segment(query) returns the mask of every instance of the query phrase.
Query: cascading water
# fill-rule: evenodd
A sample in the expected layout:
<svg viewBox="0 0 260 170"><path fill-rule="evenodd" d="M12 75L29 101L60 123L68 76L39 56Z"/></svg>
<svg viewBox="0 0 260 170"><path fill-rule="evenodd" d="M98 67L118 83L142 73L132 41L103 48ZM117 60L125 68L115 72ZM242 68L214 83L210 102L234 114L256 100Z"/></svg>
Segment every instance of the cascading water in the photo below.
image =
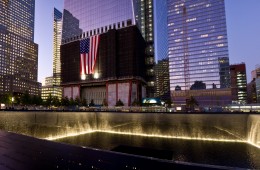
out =
<svg viewBox="0 0 260 170"><path fill-rule="evenodd" d="M40 138L53 139L95 132L104 132L109 133L148 136L152 136L173 138L194 139L200 140L231 141L237 141L241 142L246 141L258 145L259 137L257 129L259 129L259 115L251 116L246 115L220 114L168 114L146 113L122 113L90 112L86 113L80 112L1 112L0 117L0 129L10 131Z"/></svg>
<svg viewBox="0 0 260 170"><path fill-rule="evenodd" d="M238 167L247 168L260 168L260 149L255 149L255 147L260 148L260 115L238 114L172 114L150 113L128 113L88 112L0 112L0 129L31 136L38 138L68 143L85 147L91 147L106 150L113 150L117 151L125 147L123 145L137 147L146 147L154 149L156 154L160 150L167 150L172 160L197 163Z"/></svg>
<svg viewBox="0 0 260 170"><path fill-rule="evenodd" d="M250 115L248 119L248 130L247 135L248 133L248 139L247 141L251 144L259 148L260 148L260 115Z"/></svg>

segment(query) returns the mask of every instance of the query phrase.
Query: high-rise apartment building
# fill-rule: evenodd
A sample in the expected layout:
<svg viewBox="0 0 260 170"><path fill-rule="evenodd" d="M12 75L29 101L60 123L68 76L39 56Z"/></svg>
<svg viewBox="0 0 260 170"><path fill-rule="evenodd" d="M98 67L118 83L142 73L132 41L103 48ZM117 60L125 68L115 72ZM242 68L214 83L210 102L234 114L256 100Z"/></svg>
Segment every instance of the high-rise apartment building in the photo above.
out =
<svg viewBox="0 0 260 170"><path fill-rule="evenodd" d="M34 30L35 8L35 0L1 0L0 3L0 65L0 94L4 94L8 93L14 95L23 93L27 91L32 95L40 95L39 93L40 83L37 82L38 58L38 45L34 43Z"/></svg>
<svg viewBox="0 0 260 170"><path fill-rule="evenodd" d="M228 52L227 33L226 26L225 7L224 0L167 0L168 12L168 37L169 49L168 53L169 59L170 88L174 95L178 95L176 91L185 90L188 98L190 87L196 82L200 82L205 83L207 89L221 89L230 87L229 59Z"/></svg>
<svg viewBox="0 0 260 170"><path fill-rule="evenodd" d="M65 0L64 3L63 19L62 38L62 44L66 44L66 43L90 36L107 32L108 30L115 29L119 29L124 27L128 25L137 25L139 29L147 43L146 52L146 79L148 86L147 91L150 96L154 96L154 86L155 82L154 75L154 40L153 17L153 0L86 0Z"/></svg>

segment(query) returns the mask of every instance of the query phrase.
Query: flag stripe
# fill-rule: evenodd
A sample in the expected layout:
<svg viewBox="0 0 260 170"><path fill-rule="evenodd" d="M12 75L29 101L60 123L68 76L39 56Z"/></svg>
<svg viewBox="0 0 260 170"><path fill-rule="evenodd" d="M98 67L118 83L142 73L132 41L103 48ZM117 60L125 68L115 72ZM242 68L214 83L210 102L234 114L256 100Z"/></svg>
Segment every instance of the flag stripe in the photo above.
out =
<svg viewBox="0 0 260 170"><path fill-rule="evenodd" d="M95 70L95 62L96 64L98 50L100 38L99 35L98 35L85 39L81 40L80 43L80 74L83 75L89 74L93 74Z"/></svg>
<svg viewBox="0 0 260 170"><path fill-rule="evenodd" d="M93 38L93 44L92 49L93 47L92 52L93 52L92 55L92 61L93 63L91 67L92 71L93 74L94 70L94 64L95 52L96 40L96 36L91 38Z"/></svg>

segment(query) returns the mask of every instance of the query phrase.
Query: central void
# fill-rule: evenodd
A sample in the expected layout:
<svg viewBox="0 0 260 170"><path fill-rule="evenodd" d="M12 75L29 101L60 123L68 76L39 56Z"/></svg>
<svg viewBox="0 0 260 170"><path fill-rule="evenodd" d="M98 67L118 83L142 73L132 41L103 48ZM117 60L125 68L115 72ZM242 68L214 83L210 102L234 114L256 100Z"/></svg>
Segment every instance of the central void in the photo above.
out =
<svg viewBox="0 0 260 170"><path fill-rule="evenodd" d="M71 137L62 138L54 141L59 142L86 147L96 148L99 149L131 154L152 157L162 159L194 163L224 166L255 169L260 169L260 154L259 149L257 149L253 146L243 142L231 142L211 141L195 140L177 139L171 138L149 137L133 135L127 135L110 133L102 132L95 132Z"/></svg>

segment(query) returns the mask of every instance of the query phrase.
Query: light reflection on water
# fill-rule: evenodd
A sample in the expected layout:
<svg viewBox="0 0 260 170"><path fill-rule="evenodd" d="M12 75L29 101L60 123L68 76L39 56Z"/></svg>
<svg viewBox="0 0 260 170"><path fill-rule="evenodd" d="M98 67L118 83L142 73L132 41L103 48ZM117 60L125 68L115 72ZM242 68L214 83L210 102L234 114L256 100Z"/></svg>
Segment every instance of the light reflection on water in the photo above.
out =
<svg viewBox="0 0 260 170"><path fill-rule="evenodd" d="M196 139L194 140L186 139L166 138L162 138L140 135L124 135L117 133L95 132L71 137L61 138L54 141L60 142L87 147L96 148L106 150L112 150L120 146L127 146L145 148L151 149L160 152L161 150L170 151L172 156L170 159L177 161L197 163L215 165L227 166L243 168L260 168L260 154L259 150L254 147L249 145L242 141L218 141L200 140Z"/></svg>

